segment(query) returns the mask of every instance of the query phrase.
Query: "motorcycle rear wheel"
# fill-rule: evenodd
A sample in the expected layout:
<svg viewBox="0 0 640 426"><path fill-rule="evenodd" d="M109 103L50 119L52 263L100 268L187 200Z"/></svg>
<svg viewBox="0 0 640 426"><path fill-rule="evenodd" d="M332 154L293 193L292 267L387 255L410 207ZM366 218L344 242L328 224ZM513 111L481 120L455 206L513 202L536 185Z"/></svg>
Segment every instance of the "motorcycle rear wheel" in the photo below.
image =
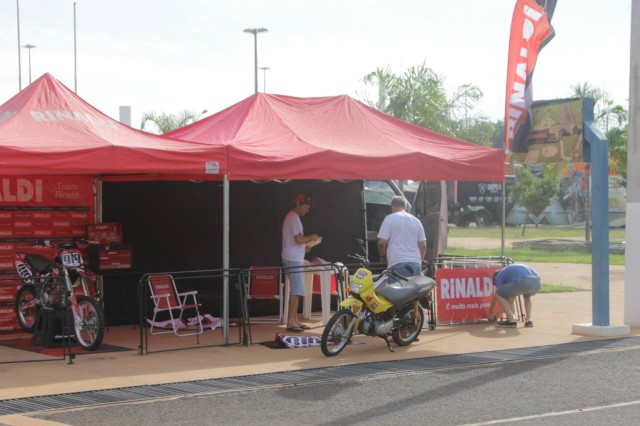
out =
<svg viewBox="0 0 640 426"><path fill-rule="evenodd" d="M19 290L16 296L16 314L19 325L25 332L32 333L34 332L37 318L37 306L33 303L28 307L24 307L36 298L35 293L35 287L32 285L24 285Z"/></svg>
<svg viewBox="0 0 640 426"><path fill-rule="evenodd" d="M324 355L328 357L334 356L340 353L350 341L354 329L349 330L349 325L355 316L351 310L347 309L341 309L329 320L323 332L321 340L321 349Z"/></svg>
<svg viewBox="0 0 640 426"><path fill-rule="evenodd" d="M74 321L74 330L77 343L85 350L97 350L103 341L105 330L105 318L103 310L97 301L91 297L83 296L78 296L77 302L81 317L81 321Z"/></svg>
<svg viewBox="0 0 640 426"><path fill-rule="evenodd" d="M421 332L424 319L422 309L417 308L417 319L415 316L413 306L410 311L407 312L402 320L399 328L392 333L392 337L395 343L399 346L408 346L416 339ZM411 319L408 322L405 318L411 315Z"/></svg>

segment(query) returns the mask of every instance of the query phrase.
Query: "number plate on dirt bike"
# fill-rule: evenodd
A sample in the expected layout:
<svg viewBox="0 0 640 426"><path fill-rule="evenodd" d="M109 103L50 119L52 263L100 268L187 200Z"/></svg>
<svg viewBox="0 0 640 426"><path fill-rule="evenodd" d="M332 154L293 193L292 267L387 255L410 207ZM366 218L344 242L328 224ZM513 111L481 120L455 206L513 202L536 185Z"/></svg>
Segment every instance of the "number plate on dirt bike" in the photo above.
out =
<svg viewBox="0 0 640 426"><path fill-rule="evenodd" d="M78 267L82 266L83 262L82 256L79 250L69 250L62 252L60 256L62 265L66 267Z"/></svg>

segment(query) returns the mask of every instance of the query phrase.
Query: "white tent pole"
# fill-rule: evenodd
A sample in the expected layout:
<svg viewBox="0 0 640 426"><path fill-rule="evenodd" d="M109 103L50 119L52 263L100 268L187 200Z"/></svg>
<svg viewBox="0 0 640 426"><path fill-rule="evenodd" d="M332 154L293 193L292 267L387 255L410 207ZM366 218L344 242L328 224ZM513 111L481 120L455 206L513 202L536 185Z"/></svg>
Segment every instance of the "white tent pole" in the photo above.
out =
<svg viewBox="0 0 640 426"><path fill-rule="evenodd" d="M506 212L506 180L507 179L503 178L502 185L502 207L501 205L502 212L501 217L502 215L501 224L501 256L505 257L505 236L506 216L505 218Z"/></svg>
<svg viewBox="0 0 640 426"><path fill-rule="evenodd" d="M230 228L229 223L229 184L228 175L225 173L223 183L223 269L228 270L230 265L229 252L229 232ZM229 319L229 278L225 273L223 284L223 334L224 344L228 345Z"/></svg>

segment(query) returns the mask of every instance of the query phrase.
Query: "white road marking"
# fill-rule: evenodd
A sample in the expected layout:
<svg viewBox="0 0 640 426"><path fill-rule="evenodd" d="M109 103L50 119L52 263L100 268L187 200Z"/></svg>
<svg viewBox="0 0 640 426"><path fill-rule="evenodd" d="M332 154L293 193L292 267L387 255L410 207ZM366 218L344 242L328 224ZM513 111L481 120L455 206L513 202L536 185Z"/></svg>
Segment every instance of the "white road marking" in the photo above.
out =
<svg viewBox="0 0 640 426"><path fill-rule="evenodd" d="M600 406L587 407L557 412L552 412L526 416L495 420L477 423L471 423L462 426L476 426L497 424L504 423L537 419L548 417L553 417L574 414L585 412L602 410L635 405L640 405L640 400L633 401L613 404Z"/></svg>

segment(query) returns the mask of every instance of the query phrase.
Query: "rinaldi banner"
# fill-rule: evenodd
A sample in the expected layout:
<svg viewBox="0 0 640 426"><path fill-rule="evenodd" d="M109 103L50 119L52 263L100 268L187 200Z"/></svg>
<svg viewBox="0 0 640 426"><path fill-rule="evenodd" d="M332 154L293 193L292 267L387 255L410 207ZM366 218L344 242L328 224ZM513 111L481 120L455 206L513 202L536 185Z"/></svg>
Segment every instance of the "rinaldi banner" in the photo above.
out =
<svg viewBox="0 0 640 426"><path fill-rule="evenodd" d="M89 176L35 176L24 177L8 176L0 177L0 207L10 206L15 207L27 206L32 207L73 206L91 206L93 202L93 178Z"/></svg>
<svg viewBox="0 0 640 426"><path fill-rule="evenodd" d="M539 51L554 37L554 31L550 23L556 4L556 0L518 0L514 11L511 28L508 60L505 117L505 149L507 153L514 152L526 152L526 142L531 125L532 77Z"/></svg>
<svg viewBox="0 0 640 426"><path fill-rule="evenodd" d="M442 323L456 323L474 321L488 318L488 309L494 293L494 286L492 282L493 273L500 268L496 267L460 268L444 268L438 269L436 277L437 285L437 322Z"/></svg>
<svg viewBox="0 0 640 426"><path fill-rule="evenodd" d="M93 178L89 176L0 176L0 243L6 242L7 249L0 248L0 259L3 253L12 255L16 241L39 240L54 238L78 238L86 236L86 225L93 222L94 201ZM11 259L4 262L0 261L0 270L11 269L5 266L13 264Z"/></svg>

